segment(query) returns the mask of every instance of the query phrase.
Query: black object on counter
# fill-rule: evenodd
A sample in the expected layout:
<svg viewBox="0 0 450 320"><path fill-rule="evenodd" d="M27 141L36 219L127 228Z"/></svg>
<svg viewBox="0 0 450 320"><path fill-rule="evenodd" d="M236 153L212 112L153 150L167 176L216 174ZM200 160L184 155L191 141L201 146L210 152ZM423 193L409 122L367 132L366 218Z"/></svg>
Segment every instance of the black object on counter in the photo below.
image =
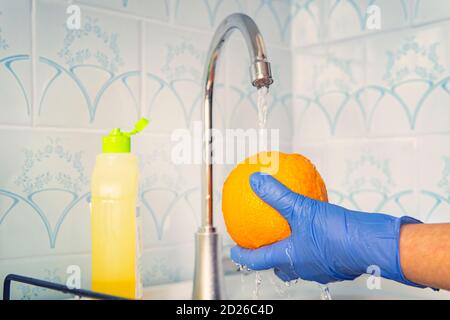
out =
<svg viewBox="0 0 450 320"><path fill-rule="evenodd" d="M50 282L46 281L18 275L11 274L6 277L4 281L3 292L3 300L10 300L11 288L11 283L14 282L22 283L34 286L45 288L52 290L61 292L67 294L72 294L76 296L94 299L105 300L126 300L126 299L114 296L99 293L81 289L71 289L64 285Z"/></svg>

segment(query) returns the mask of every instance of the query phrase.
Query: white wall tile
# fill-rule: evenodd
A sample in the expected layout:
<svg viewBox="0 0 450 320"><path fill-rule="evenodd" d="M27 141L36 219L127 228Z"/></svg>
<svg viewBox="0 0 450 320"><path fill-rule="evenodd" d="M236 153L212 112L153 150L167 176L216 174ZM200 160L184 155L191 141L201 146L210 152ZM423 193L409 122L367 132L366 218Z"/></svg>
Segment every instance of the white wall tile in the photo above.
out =
<svg viewBox="0 0 450 320"><path fill-rule="evenodd" d="M352 209L368 212L382 212L397 216L405 215L418 216L418 205L416 187L417 162L414 160L415 142L412 138L407 140L381 141L357 141L334 143L330 146L327 155L327 167L325 178L330 195L331 201Z"/></svg>
<svg viewBox="0 0 450 320"><path fill-rule="evenodd" d="M306 140L322 140L334 137L357 137L364 136L366 132L366 126L365 115L362 103L358 95L358 91L365 82L365 49L364 42L355 41L348 44L332 46L325 48L316 48L309 50L299 50L294 57L295 70L293 84L295 92L295 99L294 106L297 126L296 139Z"/></svg>
<svg viewBox="0 0 450 320"><path fill-rule="evenodd" d="M240 12L245 13L247 10L246 0L192 0L188 1L180 0L173 0L175 23L179 25L197 28L204 30L212 31L221 23L224 18L233 13Z"/></svg>
<svg viewBox="0 0 450 320"><path fill-rule="evenodd" d="M143 236L145 248L153 248L165 245L175 245L193 241L193 235L199 226L200 212L200 199L196 197L200 190L200 165L192 164L176 164L172 158L172 152L178 141L171 141L171 136L160 136L144 134L136 137L134 145L140 160L141 190L141 216L143 220Z"/></svg>
<svg viewBox="0 0 450 320"><path fill-rule="evenodd" d="M323 37L324 25L322 24L326 1L304 0L293 0L291 12L292 16L291 33L292 40L291 42L294 47L304 46L314 44L320 42Z"/></svg>
<svg viewBox="0 0 450 320"><path fill-rule="evenodd" d="M152 18L164 21L168 21L170 14L170 0L102 0L78 0L78 2L101 8L105 8L119 11L148 18Z"/></svg>
<svg viewBox="0 0 450 320"><path fill-rule="evenodd" d="M420 23L427 22L440 19L448 18L450 15L450 4L448 1L434 0L412 0L413 13L414 23Z"/></svg>
<svg viewBox="0 0 450 320"><path fill-rule="evenodd" d="M206 52L208 49L210 36L202 33L191 32L187 33L180 29L157 25L148 23L146 27L147 41L147 50L146 65L147 69L146 86L146 100L144 114L154 121L150 131L156 132L170 132L176 128L189 128L192 121L200 119L200 98L202 90L201 82L204 70Z"/></svg>
<svg viewBox="0 0 450 320"><path fill-rule="evenodd" d="M227 104L225 108L228 127L235 128L256 129L258 126L258 93L256 88L252 86L249 71L251 64L247 49L237 32L233 37L228 50L227 77L229 84L226 92L227 98ZM292 112L291 108L292 100L291 94L292 72L291 55L290 51L275 48L268 46L267 49L268 59L271 63L272 73L274 83L270 86L267 101L268 112L267 117L267 129L275 129L279 130L280 140L284 142L291 141L293 133Z"/></svg>
<svg viewBox="0 0 450 320"><path fill-rule="evenodd" d="M88 198L89 182L96 155L100 152L101 135L93 134L43 132L39 134L30 130L24 132L8 131L2 130L0 134L0 140L3 146L8 149L11 155L3 164L0 174L2 183L0 187L0 241L3 260L16 259L24 257L53 256L72 253L90 252L90 220ZM199 186L199 166L183 165L174 165L171 161L171 148L170 137L156 136L144 134L134 140L133 147L140 159L141 175L141 199L140 212L143 224L142 231L145 248L150 248L160 253L164 252L160 247L191 243L199 222L200 209ZM153 261L164 261L163 256L152 256ZM8 266L0 267L1 272L11 272ZM188 271L183 271L179 280L184 279ZM179 261L172 268L181 269ZM53 267L53 258L47 262ZM17 272L26 266L16 267ZM72 207L72 200L77 203Z"/></svg>
<svg viewBox="0 0 450 320"><path fill-rule="evenodd" d="M368 60L368 87L363 90L367 99L366 106L368 110L370 125L370 132L375 135L394 134L407 134L415 132L448 132L450 116L446 101L450 98L446 86L449 70L448 62L450 55L449 43L445 37L449 26L444 25L376 37L369 41L367 46Z"/></svg>
<svg viewBox="0 0 450 320"><path fill-rule="evenodd" d="M378 6L380 8L381 20L381 25L380 32L402 27L407 26L411 18L412 14L412 6L410 0L370 0L366 3ZM373 32L371 29L369 32Z"/></svg>
<svg viewBox="0 0 450 320"><path fill-rule="evenodd" d="M418 148L419 168L420 176L419 180L420 196L420 210L421 218L424 222L433 223L447 223L450 219L450 136L446 135L440 136L430 136L422 137L419 141Z"/></svg>
<svg viewBox="0 0 450 320"><path fill-rule="evenodd" d="M76 198L89 191L90 174L100 147L100 132L114 126L129 128L141 114L151 118L150 127L133 141L133 149L141 161L141 209L144 243L144 281L147 286L190 279L193 271L193 235L200 222L200 166L194 164L178 165L170 157L175 143L170 138L174 129L194 129L194 121L201 119L202 79L209 42L215 27L231 12L245 12L255 19L265 39L275 82L270 89L268 127L281 130L279 150L303 154L315 163L327 185L330 201L350 208L399 215L408 214L430 222L446 222L449 218L448 170L450 119L448 73L449 55L447 3L431 0L171 0L110 0L82 0L82 31L69 33L65 27L67 1L36 0L37 105L32 105L31 24L31 0L0 1L0 125L21 125L29 128L0 128L0 146L9 150L0 168L0 275L15 272L64 283L67 264L79 264L83 270L83 287L90 288L90 236L88 203L80 200L60 222L61 214L71 200L68 192L76 190ZM248 51L237 32L225 47L218 69L214 105L214 125L219 128L257 128L256 90L250 85ZM214 203L216 223L227 245L234 244L226 232L221 211L221 185L234 165L218 165L216 169ZM374 32L365 29L365 9L372 4L380 6L382 22L381 30ZM14 293L17 298L60 297L52 293L18 286ZM94 102L103 85L107 88L99 101ZM46 131L41 126L57 127Z"/></svg>
<svg viewBox="0 0 450 320"><path fill-rule="evenodd" d="M88 198L89 194L89 182L96 155L100 151L101 135L76 133L64 133L0 130L0 140L3 148L7 149L10 156L3 159L0 174L0 250L2 259L43 255L49 255L86 252L90 252L90 222Z"/></svg>
<svg viewBox="0 0 450 320"><path fill-rule="evenodd" d="M157 249L145 251L143 255L143 282L145 287L155 285L192 279L194 268L194 244L186 244L181 246L163 247Z"/></svg>
<svg viewBox="0 0 450 320"><path fill-rule="evenodd" d="M404 26L408 24L410 15L410 0L326 0L327 4L324 19L326 26L326 33L327 39L340 39L375 32L384 31ZM367 21L369 17L367 11L370 6L378 6L380 14L380 28L371 30L367 26Z"/></svg>
<svg viewBox="0 0 450 320"><path fill-rule="evenodd" d="M0 123L5 124L30 124L32 108L31 84L31 9L30 1L26 0L11 1L3 0L0 3L0 95L1 99L0 114ZM24 32L16 32L19 27Z"/></svg>
<svg viewBox="0 0 450 320"><path fill-rule="evenodd" d="M14 246L3 246L1 272L31 273L37 277L62 282L63 262L69 260L87 267L82 287L90 288L90 266L86 256L76 256L64 259L66 254L90 251L89 210L87 201L79 201L62 220L61 216L70 199L64 195L75 188L73 180L80 178L71 166L70 160L58 158L60 150L68 157L77 157L81 151L86 167L82 185L77 192L88 192L88 185L95 157L99 153L101 133L87 133L91 129L108 129L114 126L129 128L141 113L149 117L152 123L145 133L135 139L132 147L139 156L141 167L141 202L140 211L143 222L145 280L148 285L190 279L193 269L193 235L200 222L200 165L175 165L171 159L172 143L169 133L178 128L192 128L193 121L201 119L200 106L201 84L212 27L231 12L246 11L248 1L217 1L217 10L198 1L199 11L183 10L184 2L176 7L174 23L139 21L137 15L167 21L168 16L161 6L168 1L131 1L123 2L81 1L90 6L82 6L82 30L70 33L65 27L67 2L45 1L36 2L37 105L35 126L70 127L72 131L60 130L28 129L24 131L14 129L1 131L2 145L10 149L12 154L0 173L2 178L0 201L1 216L0 233L2 244L14 242ZM292 126L283 125L290 119L291 61L290 49L269 48L275 81L272 92L269 126L283 129L291 136ZM239 49L235 76L227 66L228 56L225 51L219 64L215 101L216 117L226 127L226 109L233 97L225 79L232 78L235 89L242 89L233 79L248 83L248 54L241 41L239 46L228 45L227 51ZM263 8L254 12L267 33L266 41L287 47L290 39L288 24L283 27L279 18L287 17L288 2L268 4L261 3ZM225 231L221 210L221 184L216 189L214 205L217 227L225 236L225 242L232 243ZM25 298L50 297L54 296L25 289L16 294ZM28 259L23 263L14 263L29 256L43 258L31 270L27 269ZM239 112L239 118L256 126L256 117L246 116ZM286 150L291 149L290 142L283 138L279 149ZM42 262L59 267L58 271L40 268ZM199 19L202 14L200 7L205 8L210 19ZM142 93L140 76L143 68L146 75ZM273 28L263 26L268 15ZM102 85L107 89L98 101L94 100L102 91ZM255 98L254 94L246 98L253 106ZM31 51L31 36L25 42ZM193 28L200 28L204 31L192 32ZM27 146L28 151L20 149L22 145ZM30 17L17 20L31 21ZM141 111L141 93L144 99ZM120 11L131 15L115 14ZM108 83L111 76L116 81Z"/></svg>
<svg viewBox="0 0 450 320"><path fill-rule="evenodd" d="M81 285L83 289L91 289L91 260L89 255L65 255L63 256L55 256L51 257L45 256L41 257L7 260L0 260L0 276L3 280L9 274L17 274L65 285L71 273L68 273L70 267L79 267L81 279ZM16 300L38 300L71 299L75 297L50 290L21 283L13 282L11 286L11 299ZM0 297L2 297L3 292L1 292Z"/></svg>
<svg viewBox="0 0 450 320"><path fill-rule="evenodd" d="M39 58L37 79L38 83L38 123L42 125L103 128L131 126L140 115L140 52L139 48L140 38L139 22L84 9L81 30L68 30L65 24L66 19L65 6L43 2L38 2L37 13L37 47Z"/></svg>
<svg viewBox="0 0 450 320"><path fill-rule="evenodd" d="M328 22L327 27L327 37L333 39L349 37L356 35L363 32L365 28L365 12L366 8L365 1L343 1L329 0L325 17Z"/></svg>
<svg viewBox="0 0 450 320"><path fill-rule="evenodd" d="M291 8L292 0L247 0L248 8L248 14L255 20L267 42L284 46L289 46L291 42L291 27L293 19L292 6Z"/></svg>

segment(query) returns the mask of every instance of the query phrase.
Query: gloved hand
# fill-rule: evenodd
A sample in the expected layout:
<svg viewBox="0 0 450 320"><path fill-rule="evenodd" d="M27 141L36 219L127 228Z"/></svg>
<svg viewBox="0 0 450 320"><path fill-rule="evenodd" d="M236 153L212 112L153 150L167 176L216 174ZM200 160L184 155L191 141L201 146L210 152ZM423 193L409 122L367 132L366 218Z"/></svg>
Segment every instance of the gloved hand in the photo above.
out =
<svg viewBox="0 0 450 320"><path fill-rule="evenodd" d="M271 176L260 173L254 173L249 180L253 190L257 195L286 218L291 228L291 236L277 243L254 250L245 249L238 247L231 248L231 258L238 264L247 266L250 270L261 270L274 268L275 274L285 282L299 278L325 284L338 281L351 280L367 272L368 267L374 265L379 267L381 272L380 276L409 285L421 287L405 279L400 266L399 245L400 228L402 224L421 223L410 217L398 218L382 214L374 213L370 214L348 210L342 207L311 199L293 192Z"/></svg>

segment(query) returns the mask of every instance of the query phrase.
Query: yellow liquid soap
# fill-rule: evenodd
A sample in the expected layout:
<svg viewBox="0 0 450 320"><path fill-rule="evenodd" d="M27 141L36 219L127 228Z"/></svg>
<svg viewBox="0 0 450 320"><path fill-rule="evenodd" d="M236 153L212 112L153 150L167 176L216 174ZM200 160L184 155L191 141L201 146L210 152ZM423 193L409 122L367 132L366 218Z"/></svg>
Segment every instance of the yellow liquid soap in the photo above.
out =
<svg viewBox="0 0 450 320"><path fill-rule="evenodd" d="M138 182L138 166L136 156L130 153L105 153L98 155L92 179L91 227L92 239L92 290L98 292L131 299L142 299L142 287L140 277L140 251L141 247L137 216Z"/></svg>

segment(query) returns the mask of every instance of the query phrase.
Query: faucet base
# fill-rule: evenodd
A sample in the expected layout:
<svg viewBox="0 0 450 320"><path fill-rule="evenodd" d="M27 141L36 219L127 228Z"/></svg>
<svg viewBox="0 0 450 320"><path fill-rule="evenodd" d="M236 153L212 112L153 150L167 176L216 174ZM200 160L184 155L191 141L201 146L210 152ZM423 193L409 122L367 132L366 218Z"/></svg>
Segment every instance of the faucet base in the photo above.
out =
<svg viewBox="0 0 450 320"><path fill-rule="evenodd" d="M195 237L196 247L195 266L195 270L193 288L193 300L220 300L225 299L224 280L222 265L222 245L221 236L216 232L214 228L200 228Z"/></svg>

